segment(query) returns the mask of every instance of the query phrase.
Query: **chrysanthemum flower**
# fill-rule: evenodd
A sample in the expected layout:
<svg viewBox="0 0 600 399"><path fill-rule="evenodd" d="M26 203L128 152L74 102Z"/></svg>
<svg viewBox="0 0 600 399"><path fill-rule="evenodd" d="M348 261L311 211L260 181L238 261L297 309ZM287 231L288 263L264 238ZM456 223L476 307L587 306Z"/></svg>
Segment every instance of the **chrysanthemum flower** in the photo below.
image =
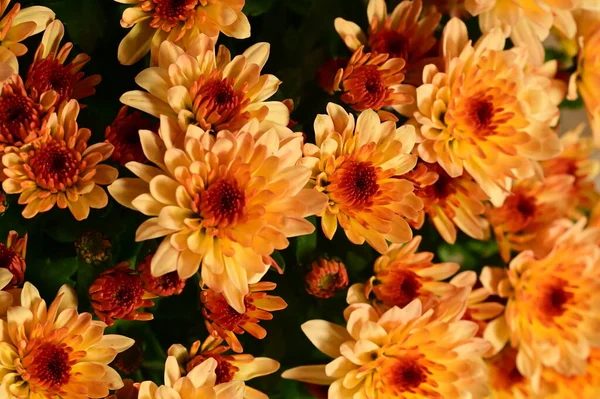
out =
<svg viewBox="0 0 600 399"><path fill-rule="evenodd" d="M346 267L341 261L334 259L320 258L312 262L311 269L304 277L306 292L318 298L331 298L337 291L345 289L348 285L348 277Z"/></svg>
<svg viewBox="0 0 600 399"><path fill-rule="evenodd" d="M169 118L163 117L159 136L149 131L139 131L145 154L157 167L131 162L126 166L141 179L119 179L108 189L120 204L153 217L138 227L136 239L140 241L165 236L151 263L152 274L157 277L176 270L182 280L191 277L202 266L201 275L203 282L214 291L223 293L229 304L240 313L244 312L243 298L248 292L248 284L258 282L272 264L269 255L276 249L285 249L289 243L287 238L311 233L315 227L303 218L321 211L326 204L327 196L305 187L310 178L310 169L298 164L302 156L301 150L302 136L284 127L262 131L255 119L234 135L227 131L220 131L216 137L196 126L189 126L186 135ZM173 143L180 143L178 148L173 148Z"/></svg>
<svg viewBox="0 0 600 399"><path fill-rule="evenodd" d="M233 355L224 353L230 350L228 346L221 345L222 340L210 336L202 343L196 340L192 345L189 351L183 346L179 344L172 345L168 351L168 355L176 357L183 375L190 372L198 365L210 358L216 360L217 366L215 370L216 378L216 385L227 383L231 381L247 381L257 377L268 375L277 371L280 366L278 362L272 359L264 357L256 358L249 354L237 354ZM246 390L245 399L268 399L267 395L253 388L246 386Z"/></svg>
<svg viewBox="0 0 600 399"><path fill-rule="evenodd" d="M302 325L302 329L314 345L321 351L335 360L326 365L297 367L283 373L282 377L323 385L330 385L328 398L376 397L381 399L427 397L434 398L458 398L470 395L475 398L484 398L488 392L486 371L482 356L489 348L489 344L481 338L476 338L477 325L469 321L452 319L448 320L436 318L433 310L422 312L421 301L415 300L402 309L395 306L380 316L373 307L364 304L349 307L344 314L347 321L347 328L322 320L311 320Z"/></svg>
<svg viewBox="0 0 600 399"><path fill-rule="evenodd" d="M265 43L257 43L232 60L228 49L221 45L217 55L212 42L202 34L193 44L183 49L170 42L162 43L157 67L147 68L136 77L136 82L149 92L139 91L129 91L120 98L123 103L158 117L164 115L179 121L181 129L185 129L189 124L198 125L203 129L217 132L221 130L237 131L253 117L265 124L287 125L289 121L289 110L282 102L274 101L269 102L265 101L277 91L281 81L272 75L260 75L261 71L269 57L269 45Z"/></svg>
<svg viewBox="0 0 600 399"><path fill-rule="evenodd" d="M117 116L110 126L105 129L105 139L114 146L114 150L111 156L112 160L119 163L123 166L127 163L133 161L143 163L147 162L140 140L139 130L147 130L156 131L158 128L158 122L151 119L138 111L129 112L129 106L123 106L119 111Z"/></svg>
<svg viewBox="0 0 600 399"><path fill-rule="evenodd" d="M0 242L0 268L8 270L12 275L12 280L3 288L15 288L21 286L24 281L24 276L26 268L26 264L25 260L27 244L27 232L21 238L16 231L12 230L8 234L6 244Z"/></svg>
<svg viewBox="0 0 600 399"><path fill-rule="evenodd" d="M216 369L218 366L217 360L211 358L198 365L183 377L175 356L168 356L166 361L164 374L165 378L164 385L158 387L153 381L145 381L140 384L138 399L167 399L171 398L188 399L208 398L213 399L243 399L246 392L246 387L242 381L233 381L226 383L216 385Z"/></svg>
<svg viewBox="0 0 600 399"><path fill-rule="evenodd" d="M106 262L111 258L112 252L112 245L105 235L99 232L93 231L88 231L80 236L74 243L77 253L82 260L89 264L99 265Z"/></svg>
<svg viewBox="0 0 600 399"><path fill-rule="evenodd" d="M487 360L489 372L489 385L491 392L490 398L497 399L528 399L537 397L531 389L531 384L529 380L520 373L517 367L517 350L509 346L507 346L499 353Z"/></svg>
<svg viewBox="0 0 600 399"><path fill-rule="evenodd" d="M54 19L55 15L51 9L41 6L34 6L22 9L19 3L14 4L10 11L6 12L11 0L0 0L0 62L5 62L9 64L15 73L18 73L18 63L15 57L23 55L27 52L27 47L20 42L31 36L42 32L50 22Z"/></svg>
<svg viewBox="0 0 600 399"><path fill-rule="evenodd" d="M245 312L239 312L231 306L223 295L210 289L202 291L201 298L203 306L202 310L207 328L213 337L223 339L230 345L233 351L240 353L244 350L236 335L247 332L258 339L264 339L268 332L257 324L262 320L269 320L273 318L271 312L287 308L287 304L281 297L269 295L265 292L275 289L276 284L268 282L261 282L248 286L249 292L243 299Z"/></svg>
<svg viewBox="0 0 600 399"><path fill-rule="evenodd" d="M41 298L37 289L27 282L20 292L20 298L15 301L21 305L9 307L4 325L7 333L2 335L0 346L0 373L2 380L0 387L3 396L10 399L23 398L40 399L54 397L70 399L105 398L113 390L121 388L124 384L117 372L107 365L119 354L135 343L129 338L118 335L103 335L106 324L92 320L90 313L77 313L77 300L73 289L65 285L60 289L56 298L48 308L45 301Z"/></svg>
<svg viewBox="0 0 600 399"><path fill-rule="evenodd" d="M125 28L132 28L119 45L118 54L119 61L125 65L132 65L150 51L152 60L155 64L159 56L159 46L165 41L176 43L194 42L195 36L200 32L216 40L220 31L228 36L240 39L248 38L250 34L250 23L242 11L246 0L182 0L178 1L168 0L114 0L121 3L134 5L124 11L121 21L121 26Z"/></svg>
<svg viewBox="0 0 600 399"><path fill-rule="evenodd" d="M316 80L318 85L327 93L332 95L334 92L334 84L337 74L339 70L344 68L348 63L348 59L344 58L334 58L328 60L317 70L316 75Z"/></svg>
<svg viewBox="0 0 600 399"><path fill-rule="evenodd" d="M100 75L94 75L83 78L84 74L81 70L91 59L87 54L80 53L69 63L64 65L73 47L72 43L66 43L60 48L60 43L64 36L64 27L61 21L56 20L48 25L28 71L25 85L32 98L37 99L44 93L53 89L59 96L58 103L72 99L78 100L93 95L96 91L94 87L102 81Z"/></svg>
<svg viewBox="0 0 600 399"><path fill-rule="evenodd" d="M186 283L186 279L181 279L176 271L173 271L158 277L153 276L151 272L151 264L154 254L150 254L143 259L137 266L144 289L152 294L162 297L178 295L183 291Z"/></svg>
<svg viewBox="0 0 600 399"><path fill-rule="evenodd" d="M573 376L566 376L556 372L555 370L547 368L542 372L542 397L549 399L558 399L573 398L592 399L597 397L600 392L600 348L596 347L592 347L586 362L587 363L584 374Z"/></svg>
<svg viewBox="0 0 600 399"><path fill-rule="evenodd" d="M324 234L330 239L334 236L339 222L351 243L362 244L366 241L381 254L388 251L388 242L403 243L412 239L412 232L405 219L416 219L423 203L413 192L413 185L401 177L415 166L417 157L411 154L415 141L414 129L410 126L396 127L392 121L381 123L377 114L371 110L364 111L355 123L354 117L338 105L331 103L327 107L328 115L318 115L315 121L316 145L309 143L304 145L305 158L301 162L313 170L310 186L328 195L329 201L327 208L319 214Z"/></svg>
<svg viewBox="0 0 600 399"><path fill-rule="evenodd" d="M542 42L548 37L551 28L555 27L568 37L574 37L576 30L576 25L570 11L578 4L576 0L557 1L551 0L538 0L534 1L524 0L511 1L497 0L465 0L465 8L474 16L479 16L479 24L482 32L486 34L497 28L502 30L505 36L510 37L511 41L517 46L526 48L528 56L534 64L541 64L544 60L544 49Z"/></svg>
<svg viewBox="0 0 600 399"><path fill-rule="evenodd" d="M536 258L532 251L524 251L511 261L507 279L502 277L503 270L486 268L483 272L493 276L498 294L508 300L505 316L489 324L483 335L499 350L509 339L512 346L518 348L517 365L522 375L531 378L533 390L538 390L543 366L552 368L563 375L572 376L585 373L590 347L600 344L600 296L600 228L584 228L585 220L583 219L557 239L553 249L546 257Z"/></svg>
<svg viewBox="0 0 600 399"><path fill-rule="evenodd" d="M455 17L445 27L442 40L444 44L445 72L440 72L435 65L428 65L423 72L423 85L417 89L417 109L414 114L415 122L420 128L418 153L423 160L430 163L438 162L450 177L461 176L465 170L473 177L496 206L501 205L508 194L512 183L517 178L528 178L535 173L535 161L552 158L560 153L560 144L557 134L550 126L556 122L558 109L546 92L551 90L552 82L541 73L537 74L527 67L527 59L523 48L504 50L505 40L501 31L497 29L484 36L473 46L468 39L466 25Z"/></svg>
<svg viewBox="0 0 600 399"><path fill-rule="evenodd" d="M356 51L360 46L364 45L368 51L374 55L381 54L388 54L390 58L402 58L405 62L408 75L407 81L411 84L419 85L424 65L432 61L425 59L436 43L434 34L442 15L434 11L426 15L422 15L423 7L422 0L403 1L398 4L392 13L388 14L385 0L370 0L367 9L367 15L370 26L369 33L365 34L357 24L337 17L335 23L335 28L351 51Z"/></svg>
<svg viewBox="0 0 600 399"><path fill-rule="evenodd" d="M57 94L53 92L47 92L37 101L30 97L26 90L22 80L20 76L14 74L8 79L0 83L0 157L6 148L12 146L19 147L33 141L46 134L48 129L47 124L57 99Z"/></svg>
<svg viewBox="0 0 600 399"><path fill-rule="evenodd" d="M119 371L124 374L130 375L140 370L142 365L143 359L143 350L140 344L134 343L131 347L123 352L119 353L110 365Z"/></svg>
<svg viewBox="0 0 600 399"><path fill-rule="evenodd" d="M378 110L388 106L394 106L398 107L415 102L410 89L401 84L404 80L404 73L405 61L401 58L390 58L389 54L382 53L377 55L363 52L364 47L361 47L355 51L345 67L338 70L333 83L333 91L342 91L341 100L357 111L363 111L367 109Z"/></svg>
<svg viewBox="0 0 600 399"><path fill-rule="evenodd" d="M111 327L114 323L113 319L134 320L138 320L145 321L154 319L152 313L139 311L138 309L152 307L155 303L151 300L156 296L149 293L144 290L140 276L134 270L130 269L129 262L121 262L113 267L102 272L89 288L90 301L96 315Z"/></svg>
<svg viewBox="0 0 600 399"><path fill-rule="evenodd" d="M423 226L426 214L442 236L448 243L455 243L457 234L457 227L471 237L481 240L485 238L488 232L488 224L483 215L485 211L484 201L489 199L469 174L465 172L460 176L452 178L437 164L430 164L420 161L415 168L404 177L415 185L415 193L423 202L424 208L419 214L418 220L410 223L418 230Z"/></svg>
<svg viewBox="0 0 600 399"><path fill-rule="evenodd" d="M577 197L568 194L573 192L574 176L564 174L546 177L543 181L534 178L516 181L509 196L501 207L495 208L490 206L486 214L498 243L500 253L505 263L510 260L511 251L533 250L537 256L545 256L553 244L542 238L549 226L558 219L567 217L576 206Z"/></svg>

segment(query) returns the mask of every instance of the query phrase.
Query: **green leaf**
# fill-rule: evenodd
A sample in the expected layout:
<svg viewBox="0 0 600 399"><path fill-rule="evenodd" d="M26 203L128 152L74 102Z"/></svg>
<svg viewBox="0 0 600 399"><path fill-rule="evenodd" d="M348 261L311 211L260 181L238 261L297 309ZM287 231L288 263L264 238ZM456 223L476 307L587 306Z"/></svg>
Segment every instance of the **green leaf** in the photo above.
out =
<svg viewBox="0 0 600 399"><path fill-rule="evenodd" d="M60 20L64 23L66 30L72 41L88 54L94 51L100 39L104 34L106 23L106 17L102 4L102 0L89 0L67 1L53 0L47 2L47 6L53 9Z"/></svg>
<svg viewBox="0 0 600 399"><path fill-rule="evenodd" d="M243 9L244 14L248 16L258 16L267 12L273 5L273 0L247 0Z"/></svg>
<svg viewBox="0 0 600 399"><path fill-rule="evenodd" d="M78 265L78 261L77 257L64 258L53 260L48 257L39 259L29 260L26 271L26 281L30 282L40 290L44 297L53 298L60 287L64 284L73 284L71 278L77 270Z"/></svg>
<svg viewBox="0 0 600 399"><path fill-rule="evenodd" d="M440 245L437 251L438 256L442 262L453 262L457 263L461 266L461 270L474 270L482 266L478 261L479 257L477 257L473 254L464 246L458 243L452 244L443 243L445 244Z"/></svg>
<svg viewBox="0 0 600 399"><path fill-rule="evenodd" d="M310 262L317 252L317 229L312 234L303 236L297 238L296 243L296 259L299 264L304 264ZM307 219L314 225L316 225L316 217L312 216Z"/></svg>

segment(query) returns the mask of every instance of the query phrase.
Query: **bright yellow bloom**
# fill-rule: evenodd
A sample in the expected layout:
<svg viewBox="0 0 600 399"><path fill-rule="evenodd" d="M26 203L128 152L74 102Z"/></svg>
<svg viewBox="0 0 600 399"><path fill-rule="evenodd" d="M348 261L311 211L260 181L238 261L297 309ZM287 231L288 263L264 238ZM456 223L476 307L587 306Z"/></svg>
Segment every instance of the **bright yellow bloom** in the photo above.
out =
<svg viewBox="0 0 600 399"><path fill-rule="evenodd" d="M519 48L504 51L505 41L501 31L497 29L484 36L473 46L469 41L465 24L454 17L445 27L442 40L444 44L445 71L441 73L435 65L428 65L423 72L423 85L417 89L417 109L414 115L415 122L420 128L418 153L423 160L430 163L437 162L452 177L461 176L464 169L473 177L496 206L500 206L509 193L512 181L533 176L536 165L535 161L552 158L560 153L560 144L557 134L550 128L557 121L558 109L547 92L552 90L552 81L541 71L528 67L525 49Z"/></svg>
<svg viewBox="0 0 600 399"><path fill-rule="evenodd" d="M139 131L145 155L157 167L134 162L127 163L127 167L140 178L119 179L108 188L113 197L123 205L152 217L138 228L136 240L141 241L165 236L151 262L152 275L159 276L177 270L181 279L190 278L202 265L201 276L204 284L216 292L224 295L230 305L240 313L244 313L244 297L248 292L248 284L258 282L267 271L271 263L270 256L275 249L285 249L289 243L287 238L311 233L315 227L304 218L321 211L326 204L326 196L311 189L304 189L310 178L311 171L307 167L297 164L301 159L302 134L293 132L285 128L261 130L257 120L252 121L235 134L228 131L220 131L216 137L196 126L189 125L186 133L180 130L175 122L163 116L159 134L144 130Z"/></svg>
<svg viewBox="0 0 600 399"><path fill-rule="evenodd" d="M544 49L542 42L549 36L550 30L553 26L569 37L574 37L576 30L576 24L570 11L577 5L578 0L465 0L465 8L474 16L479 16L479 24L483 34L488 33L496 28L500 28L506 37L510 37L511 41L517 46L528 48L527 49L530 60L535 64L542 64L544 60Z"/></svg>
<svg viewBox="0 0 600 399"><path fill-rule="evenodd" d="M329 201L327 209L320 213L323 232L329 239L333 238L339 223L352 243L362 244L366 241L381 254L388 251L388 242L403 243L412 239L412 232L405 218L416 220L423 203L413 192L413 185L401 177L416 165L416 157L411 152L415 143L415 135L413 126L396 127L391 121L381 123L377 114L371 110L363 111L357 120L338 105L331 103L327 107L327 115L318 115L315 121L316 144L305 143L303 164L313 170L310 186L328 195Z"/></svg>
<svg viewBox="0 0 600 399"><path fill-rule="evenodd" d="M158 117L165 115L178 121L184 131L188 125L199 125L202 129L216 132L223 130L237 131L252 118L258 119L262 126L279 125L285 127L289 122L289 111L284 103L277 101L264 101L276 93L281 81L274 76L260 74L269 56L269 43L257 43L232 60L229 50L222 45L216 55L214 45L208 37L200 35L192 44L184 49L166 41L161 46L157 67L151 67L139 73L135 80L140 86L148 91L129 91L120 98L123 103Z"/></svg>
<svg viewBox="0 0 600 399"><path fill-rule="evenodd" d="M85 128L79 128L76 120L80 109L75 99L61 105L58 113L52 114L48 122L50 132L40 140L31 143L14 152L9 152L2 157L5 175L8 177L3 183L4 192L11 194L20 194L19 204L26 205L22 213L25 218L31 218L39 213L48 211L56 205L62 209L68 208L77 220L87 219L91 208L100 209L108 204L108 195L99 185L108 185L116 179L118 172L114 167L98 163L109 158L113 150L113 146L107 142L98 143L88 147L91 131Z"/></svg>
<svg viewBox="0 0 600 399"><path fill-rule="evenodd" d="M119 352L123 352L134 343L133 339L118 335L103 335L106 325L99 321L92 321L91 313L77 313L77 301L74 290L66 285L60 289L56 298L48 308L38 291L31 283L25 283L23 289L17 293L14 302L20 305L8 308L6 319L0 321L5 332L0 339L0 373L2 380L0 387L2 397L10 399L24 398L41 399L56 397L71 399L104 398L113 390L121 388L123 383L118 373L108 365Z"/></svg>
<svg viewBox="0 0 600 399"><path fill-rule="evenodd" d="M50 22L54 19L55 15L51 9L41 6L34 6L22 9L19 3L14 4L10 11L6 12L11 0L0 0L0 63L7 63L12 69L14 73L18 73L19 69L16 57L23 55L27 52L27 47L20 42L27 38L43 31Z"/></svg>
<svg viewBox="0 0 600 399"><path fill-rule="evenodd" d="M125 28L132 28L119 45L118 54L119 61L125 65L131 65L138 61L150 51L153 63L157 60L160 45L166 41L177 43L193 42L197 34L202 33L210 37L215 41L221 31L226 35L240 39L248 38L250 34L250 23L242 11L246 0L114 0L120 3L133 5L122 13L121 26Z"/></svg>
<svg viewBox="0 0 600 399"><path fill-rule="evenodd" d="M233 381L216 385L217 376L215 372L218 365L217 360L210 358L193 368L187 375L182 376L181 371L175 356L168 356L165 364L164 379L164 385L158 386L153 382L149 381L145 381L140 384L139 389L138 399L171 399L175 398L182 399L243 399L246 392L246 389L243 381Z"/></svg>
<svg viewBox="0 0 600 399"><path fill-rule="evenodd" d="M477 325L469 321L457 320L458 314L451 318L436 317L434 310L424 312L418 299L403 308L393 307L380 316L374 308L365 304L351 305L344 313L347 323L347 328L322 320L311 320L301 326L304 332L318 350L335 359L326 365L304 366L285 371L281 377L322 385L330 385L328 395L330 399L368 397L382 399L410 399L422 397L441 399L451 399L468 397L483 398L488 392L486 371L482 356L489 348L489 343L480 338L476 338Z"/></svg>
<svg viewBox="0 0 600 399"><path fill-rule="evenodd" d="M504 270L486 268L482 273L487 273L497 290L497 294L508 299L505 316L490 323L483 336L499 351L509 339L511 345L518 349L517 364L520 373L531 379L533 389L538 391L543 367L549 367L564 375L571 376L584 373L591 347L600 345L600 233L600 228L584 228L585 220L581 220L558 238L551 252L546 257L536 258L532 251L524 251L511 261L507 279L503 276Z"/></svg>

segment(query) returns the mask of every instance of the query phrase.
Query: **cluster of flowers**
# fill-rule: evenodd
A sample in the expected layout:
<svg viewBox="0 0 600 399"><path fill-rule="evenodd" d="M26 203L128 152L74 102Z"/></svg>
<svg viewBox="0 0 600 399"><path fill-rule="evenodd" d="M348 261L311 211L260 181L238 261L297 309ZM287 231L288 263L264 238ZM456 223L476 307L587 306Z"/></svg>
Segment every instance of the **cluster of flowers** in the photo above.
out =
<svg viewBox="0 0 600 399"><path fill-rule="evenodd" d="M11 232L5 245L0 243L0 392L7 398L105 398L114 389L119 397L160 398L265 398L243 381L279 370L278 361L246 355L237 335L247 332L260 340L268 334L258 323L288 305L282 298L268 294L276 285L262 280L270 268L280 269L271 255L289 246L289 238L310 234L316 229L306 218L317 215L324 235L331 240L340 226L351 244L367 244L382 255L374 263L372 279L347 289L346 328L323 320L310 320L301 327L313 344L333 360L326 365L304 366L285 371L282 377L328 386L328 398L570 397L575 389L582 398L596 398L600 381L600 196L593 187L600 165L592 156L600 134L600 4L583 0L510 2L491 0L439 1L403 0L390 15L383 0L368 2L369 33L352 22L337 18L334 26L352 53L351 58L330 60L319 70L318 83L356 114L333 102L314 121L315 143L306 142L302 133L290 130L292 101L269 101L282 82L275 76L261 73L269 55L269 44L259 42L234 58L225 46L215 47L220 33L240 39L250 36L250 26L242 11L244 0L116 0L127 5L120 25L131 29L118 48L119 61L128 66L150 53L150 66L135 78L142 90L126 92L120 99L124 106L105 134L106 141L90 145L91 130L77 126L81 99L94 94L101 77L80 72L90 58L80 53L67 63L73 44L60 45L65 30L49 8L15 6L0 21L0 179L5 194L18 194L23 217L32 218L57 206L81 221L108 203L107 190L119 204L150 217L137 228L136 241L162 239L158 249L134 267L125 261L103 272L88 289L95 316L78 312L74 289L64 286L49 307L30 283L24 282L26 239ZM116 320L151 320L152 298L180 294L189 278L200 273L202 309L210 336L188 349L176 344L168 350L164 384L124 382L109 363L135 343L127 337L102 334ZM433 253L417 252L422 237L412 235L429 219L446 242L455 243L459 230L476 240L495 238L508 268L485 267L479 276L455 263L433 263ZM348 275L341 261L317 259L306 277L306 291L322 299L348 286ZM582 137L583 126L558 138L559 103L581 94L595 139ZM544 62L542 42L553 27L577 61L571 79L560 80L557 61ZM88 263L105 263L108 244L102 237L87 234L76 245ZM435 36L443 14L479 16L483 37L472 43L465 24L454 16L445 25L440 39ZM42 40L24 77L20 77L17 57L28 50L19 42L44 30ZM117 169L102 162L110 159L138 177L118 179ZM10 1L0 1L0 16Z"/></svg>

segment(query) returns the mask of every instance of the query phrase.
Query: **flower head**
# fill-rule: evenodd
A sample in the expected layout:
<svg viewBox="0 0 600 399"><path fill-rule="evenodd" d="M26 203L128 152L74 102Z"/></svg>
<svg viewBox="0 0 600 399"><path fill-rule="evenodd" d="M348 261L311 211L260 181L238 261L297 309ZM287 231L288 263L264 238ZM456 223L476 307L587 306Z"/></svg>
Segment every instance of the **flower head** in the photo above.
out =
<svg viewBox="0 0 600 399"><path fill-rule="evenodd" d="M218 385L232 381L246 381L258 377L271 374L277 371L280 365L277 361L264 357L256 358L249 354L227 354L229 347L222 345L222 340L210 336L202 343L196 340L192 345L189 351L183 346L179 344L172 345L168 351L168 355L176 357L183 375L191 371L198 365L211 358L217 362L217 366L215 370L216 378L216 385ZM245 399L267 397L264 394L250 387L246 386L246 392Z"/></svg>
<svg viewBox="0 0 600 399"><path fill-rule="evenodd" d="M505 262L510 261L511 250L522 251L528 249L533 250L537 256L543 256L551 249L552 241L541 238L550 231L549 227L558 219L566 217L576 205L576 197L569 195L573 190L574 177L566 174L560 174L547 177L542 181L533 178L516 181L512 188L511 193L502 206L495 208L490 206L486 215L498 242L500 253Z"/></svg>
<svg viewBox="0 0 600 399"><path fill-rule="evenodd" d="M248 283L258 282L271 265L269 254L289 246L287 238L311 233L315 227L304 218L322 210L327 200L325 195L304 187L309 182L310 170L300 164L302 136L285 128L262 130L255 119L235 134L227 131L220 131L216 137L196 126L189 126L186 134L167 118L163 116L159 136L149 131L139 131L145 154L157 167L132 162L127 165L140 179L120 179L108 188L113 197L124 206L137 210L152 217L138 228L136 237L138 241L165 236L151 263L152 274L157 277L176 270L180 278L187 279L197 272L200 267L202 280L212 290L223 293L229 304L240 313L244 312L243 298L248 292Z"/></svg>
<svg viewBox="0 0 600 399"><path fill-rule="evenodd" d="M345 289L348 285L348 277L346 269L342 262L334 259L320 258L312 262L310 271L304 277L306 291L310 294L318 298L331 298L337 291Z"/></svg>
<svg viewBox="0 0 600 399"><path fill-rule="evenodd" d="M486 361L489 371L489 384L492 395L490 396L495 399L526 399L536 397L531 388L530 381L520 373L517 367L517 360L518 350L508 346Z"/></svg>
<svg viewBox="0 0 600 399"><path fill-rule="evenodd" d="M470 175L466 172L457 177L451 177L437 164L430 164L420 161L414 169L406 175L406 179L414 183L415 193L423 202L424 206L417 221L411 223L417 230L422 227L427 215L445 241L452 243L456 242L457 228L474 238L481 240L488 235L488 224L483 215L485 211L484 203L488 198Z"/></svg>
<svg viewBox="0 0 600 399"><path fill-rule="evenodd" d="M536 167L535 161L547 159L560 154L560 144L557 134L551 127L556 121L559 109L546 92L551 90L552 81L541 72L527 67L527 59L523 48L504 50L505 40L500 30L495 30L484 36L473 46L468 39L466 25L455 17L446 26L443 32L445 72L440 72L436 66L428 65L423 72L423 85L417 90L417 105L413 122L419 126L419 142L418 153L423 160L430 163L436 162L452 177L461 176L465 170L473 177L495 206L500 206L508 195L514 179L532 177Z"/></svg>
<svg viewBox="0 0 600 399"><path fill-rule="evenodd" d="M93 75L83 79L84 73L80 71L90 60L89 56L82 53L77 55L70 63L65 65L66 60L73 47L73 43L67 43L59 48L62 39L64 35L64 27L61 21L55 20L49 24L35 54L34 59L29 68L25 85L32 98L37 99L45 92L52 90L58 94L58 103L72 99L78 100L95 94L95 86L100 83L101 79L100 75Z"/></svg>
<svg viewBox="0 0 600 399"><path fill-rule="evenodd" d="M243 399L246 393L246 388L243 381L232 381L216 385L217 379L216 371L218 364L215 359L210 358L199 364L183 376L175 356L168 356L165 365L165 384L159 387L153 382L149 381L145 381L140 384L138 399L164 399L176 397L182 399L195 399L199 398L222 399Z"/></svg>
<svg viewBox="0 0 600 399"><path fill-rule="evenodd" d="M124 374L132 374L136 372L141 369L142 364L143 360L143 351L142 347L138 343L134 343L131 347L123 352L119 353L111 364L117 370Z"/></svg>
<svg viewBox="0 0 600 399"><path fill-rule="evenodd" d="M330 239L334 236L339 222L351 243L362 244L366 241L381 254L387 252L388 242L401 243L409 241L413 234L405 219L416 219L423 203L413 192L413 185L401 177L415 166L416 158L411 152L415 142L414 129L410 126L395 127L395 123L390 121L382 123L374 111L368 110L362 113L357 120L338 105L331 103L327 107L328 115L318 115L315 121L316 145L308 143L304 145L305 158L301 161L313 170L310 186L328 195L329 201L327 208L320 213L323 232Z"/></svg>
<svg viewBox="0 0 600 399"><path fill-rule="evenodd" d="M351 51L356 51L361 45L365 45L367 50L373 54L388 54L390 58L399 58L405 61L411 84L419 84L423 67L430 59L425 58L436 43L434 34L442 15L434 11L423 16L422 11L423 7L422 0L401 1L392 13L388 14L385 0L370 0L367 9L368 21L370 25L369 33L365 34L359 26L353 22L347 21L341 18L335 18L335 28Z"/></svg>
<svg viewBox="0 0 600 399"><path fill-rule="evenodd" d="M35 141L15 152L11 152L3 156L2 161L5 167L4 172L8 177L3 183L3 190L10 194L21 194L18 203L26 205L22 213L25 218L31 218L39 213L48 211L55 205L62 209L68 208L77 220L87 219L91 208L101 209L107 205L108 199L106 192L99 186L112 183L116 178L118 173L116 169L107 165L98 165L112 154L113 147L108 143L98 143L88 147L88 141L91 135L90 129L79 129L76 120L80 107L75 99L61 105L58 114L52 114L48 123L51 132L41 140Z"/></svg>
<svg viewBox="0 0 600 399"><path fill-rule="evenodd" d="M157 63L160 45L167 40L177 44L193 42L199 33L204 34L216 41L220 31L228 36L240 39L248 38L250 34L250 23L242 11L246 0L114 0L120 3L130 4L133 6L124 10L120 25L125 28L132 28L119 45L118 54L119 61L125 65L132 65L151 51L152 62Z"/></svg>
<svg viewBox="0 0 600 399"><path fill-rule="evenodd" d="M26 262L25 261L27 242L27 232L20 238L17 232L13 230L8 233L6 244L0 243L0 268L8 270L12 274L12 278L8 284L3 287L4 289L9 288L15 288L21 286L25 279Z"/></svg>
<svg viewBox="0 0 600 399"><path fill-rule="evenodd" d="M201 298L206 326L213 337L223 339L230 345L233 351L240 353L244 350L236 335L247 332L259 340L265 338L267 331L257 324L262 320L271 320L274 316L269 312L285 309L288 305L281 297L269 295L264 291L274 290L277 284L266 282L260 282L249 286L249 293L244 296L244 312L239 312L228 304L224 296L209 289L202 291Z"/></svg>
<svg viewBox="0 0 600 399"><path fill-rule="evenodd" d="M155 296L149 293L145 292L140 277L135 271L131 269L128 262L121 262L112 268L108 269L100 274L98 278L92 283L89 289L89 294L93 309L97 316L110 326L114 324L114 319L133 320L140 320L145 321L154 319L151 313L138 311L142 308L152 307L154 304L152 300Z"/></svg>
<svg viewBox="0 0 600 399"><path fill-rule="evenodd" d="M348 59L342 58L334 58L326 61L317 71L316 79L319 86L327 93L332 95L334 92L334 84L337 74L339 70L345 68L348 63Z"/></svg>
<svg viewBox="0 0 600 399"><path fill-rule="evenodd" d="M139 130L147 130L156 131L159 123L137 111L130 112L128 106L123 106L119 111L117 116L110 126L105 129L105 139L114 146L114 150L111 156L112 160L124 166L129 162L133 161L143 163L147 162L140 140L139 134Z"/></svg>
<svg viewBox="0 0 600 399"><path fill-rule="evenodd" d="M265 101L276 92L281 82L274 75L261 75L261 71L269 57L269 45L265 43L258 43L249 48L242 54L232 59L229 50L222 45L217 53L212 42L205 36L200 36L194 43L184 49L170 42L162 43L158 66L141 71L135 81L149 92L133 91L125 93L120 99L123 103L158 117L165 115L178 121L182 130L191 124L200 126L204 130L211 130L216 133L221 130L237 131L254 117L266 125L274 124L286 127L289 121L289 109L280 101Z"/></svg>
<svg viewBox="0 0 600 399"><path fill-rule="evenodd" d="M99 265L106 262L111 258L112 252L112 245L105 235L99 232L93 231L88 231L80 236L77 241L75 241L74 245L79 256L82 259L88 264Z"/></svg>
<svg viewBox="0 0 600 399"><path fill-rule="evenodd" d="M113 390L121 388L123 383L118 373L107 365L121 352L133 345L133 340L119 335L103 335L106 324L93 320L89 313L78 313L74 290L68 286L63 286L55 299L48 308L36 288L26 282L15 302L21 305L9 307L4 325L8 333L2 335L0 363L0 372L3 377L0 388L4 397L12 399L21 398L35 398L40 399L59 396L66 399L105 398Z"/></svg>
<svg viewBox="0 0 600 399"><path fill-rule="evenodd" d="M183 291L186 283L186 279L181 279L176 270L157 277L153 276L151 270L151 264L154 254L150 254L143 259L137 266L144 289L150 293L162 297L178 295Z"/></svg>
<svg viewBox="0 0 600 399"><path fill-rule="evenodd" d="M424 397L437 398L459 398L469 394L476 398L485 397L488 391L485 365L481 356L489 349L489 343L475 336L478 327L470 321L434 317L434 310L423 312L420 300L415 300L403 308L393 307L381 315L372 307L365 304L352 305L343 313L348 323L346 328L321 320L311 320L302 325L303 331L316 347L334 360L324 366L304 366L285 371L282 377L323 385L330 385L328 398L375 397L383 399Z"/></svg>

